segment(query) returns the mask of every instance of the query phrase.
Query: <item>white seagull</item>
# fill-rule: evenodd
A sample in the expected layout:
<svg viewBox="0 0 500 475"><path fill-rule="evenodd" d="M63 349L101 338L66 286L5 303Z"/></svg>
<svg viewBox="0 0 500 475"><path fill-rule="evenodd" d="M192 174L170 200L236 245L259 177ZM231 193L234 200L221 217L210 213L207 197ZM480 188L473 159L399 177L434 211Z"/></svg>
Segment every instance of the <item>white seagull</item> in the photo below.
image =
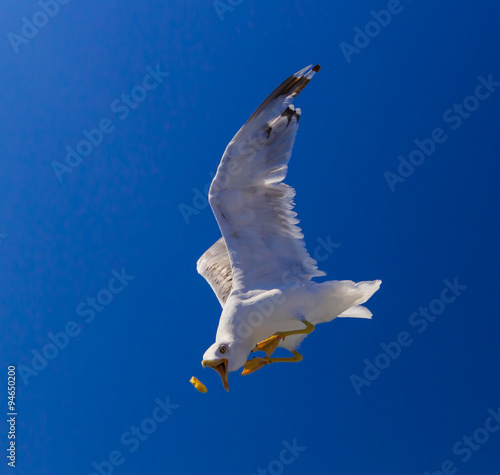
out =
<svg viewBox="0 0 500 475"><path fill-rule="evenodd" d="M313 282L312 278L325 275L308 254L293 206L294 189L284 183L301 113L291 103L321 67L306 67L284 81L258 108L227 146L209 191L209 201L223 237L207 250L197 262L197 270L211 286L223 308L214 342L204 354L202 365L216 370L221 377L224 388L228 391L228 373L244 367L242 374L248 374L270 363L300 361L303 357L295 350L301 342L320 323L328 322L337 317L351 317L370 318L372 314L362 305L380 288L381 280L359 282L341 281ZM277 347L287 348L294 355L287 358L271 358L272 354ZM247 359L252 351L264 351L266 356Z"/></svg>

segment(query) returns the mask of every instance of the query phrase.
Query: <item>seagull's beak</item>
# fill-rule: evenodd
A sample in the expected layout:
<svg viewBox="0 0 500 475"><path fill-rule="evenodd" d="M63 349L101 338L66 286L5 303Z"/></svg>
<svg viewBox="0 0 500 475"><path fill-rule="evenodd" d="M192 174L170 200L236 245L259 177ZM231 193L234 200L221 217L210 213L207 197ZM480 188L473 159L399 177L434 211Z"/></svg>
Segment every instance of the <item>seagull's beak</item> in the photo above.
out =
<svg viewBox="0 0 500 475"><path fill-rule="evenodd" d="M222 380L223 386L226 391L229 391L228 380L228 360L224 358L220 359L210 360L203 360L202 363L203 368L208 367L212 368L217 371Z"/></svg>

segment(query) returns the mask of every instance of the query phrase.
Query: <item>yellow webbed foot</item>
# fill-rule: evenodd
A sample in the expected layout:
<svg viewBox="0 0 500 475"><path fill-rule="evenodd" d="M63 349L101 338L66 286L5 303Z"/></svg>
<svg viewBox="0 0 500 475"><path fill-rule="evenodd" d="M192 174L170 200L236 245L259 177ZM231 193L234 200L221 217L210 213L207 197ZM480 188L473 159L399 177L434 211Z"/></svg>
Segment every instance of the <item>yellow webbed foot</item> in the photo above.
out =
<svg viewBox="0 0 500 475"><path fill-rule="evenodd" d="M304 334L308 334L315 330L315 326L306 320L304 320L301 322L305 325L304 329L288 331L279 331L275 333L275 334L260 342L253 348L252 352L260 351L264 351L269 358L274 352L278 346L281 340L285 340L286 337L294 335Z"/></svg>
<svg viewBox="0 0 500 475"><path fill-rule="evenodd" d="M264 351L268 357L275 351L279 344L279 343L283 338L279 332L258 343L251 352Z"/></svg>
<svg viewBox="0 0 500 475"><path fill-rule="evenodd" d="M270 359L266 357L262 358L258 357L255 357L247 361L244 365L244 368L241 374L242 375L247 375L252 373L256 371L266 365L271 363Z"/></svg>
<svg viewBox="0 0 500 475"><path fill-rule="evenodd" d="M295 350L292 350L293 357L283 358L255 357L249 360L248 359L244 365L244 368L241 374L246 375L250 374L256 371L266 365L274 363L290 363L299 362L303 359L302 355Z"/></svg>

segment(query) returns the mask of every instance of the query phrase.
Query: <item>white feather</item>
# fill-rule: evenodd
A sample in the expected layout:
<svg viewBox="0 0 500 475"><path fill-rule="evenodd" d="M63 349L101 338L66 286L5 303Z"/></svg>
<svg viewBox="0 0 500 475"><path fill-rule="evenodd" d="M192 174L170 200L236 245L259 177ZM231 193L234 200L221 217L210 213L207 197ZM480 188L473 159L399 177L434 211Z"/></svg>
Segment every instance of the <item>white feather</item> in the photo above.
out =
<svg viewBox="0 0 500 475"><path fill-rule="evenodd" d="M307 252L296 214L293 210L295 190L284 183L298 126L301 111L292 105L293 100L320 68L307 67L286 80L264 101L227 146L209 191L209 201L223 236L198 261L197 270L210 284L223 307L215 342L205 354L204 359L220 357L217 352L219 342L229 343L232 354L223 355L229 360L229 370L234 371L242 366L255 344L277 332L303 328L302 319L316 324L330 321L337 317L371 318L369 310L361 306L380 287L380 281L361 282L337 281L317 283L310 280L315 277L325 275ZM297 348L305 335L287 337L280 345L289 349Z"/></svg>

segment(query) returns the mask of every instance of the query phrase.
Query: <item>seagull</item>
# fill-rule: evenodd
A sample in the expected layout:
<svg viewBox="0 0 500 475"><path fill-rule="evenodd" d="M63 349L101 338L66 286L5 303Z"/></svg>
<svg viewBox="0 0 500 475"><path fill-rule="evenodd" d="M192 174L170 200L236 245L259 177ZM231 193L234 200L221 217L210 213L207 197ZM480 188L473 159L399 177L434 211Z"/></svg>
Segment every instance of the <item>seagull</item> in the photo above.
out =
<svg viewBox="0 0 500 475"><path fill-rule="evenodd" d="M371 312L362 305L380 288L381 280L357 282L349 281L328 281L320 283L311 280L326 274L318 269L316 262L307 251L296 214L293 210L295 190L284 182L302 111L293 105L293 101L320 69L320 65L311 65L295 73L274 90L251 116L227 146L209 190L208 198L222 235L197 261L197 270L211 286L223 308L214 342L203 355L202 366L213 368L220 375L224 388L229 391L228 374L243 368L243 375L249 374L269 364L302 361L302 355L296 350L304 338L314 330L317 324L331 321L337 317L371 318ZM287 349L291 353L290 357L273 358L272 354L278 347ZM267 355L249 359L250 353L262 350Z"/></svg>

